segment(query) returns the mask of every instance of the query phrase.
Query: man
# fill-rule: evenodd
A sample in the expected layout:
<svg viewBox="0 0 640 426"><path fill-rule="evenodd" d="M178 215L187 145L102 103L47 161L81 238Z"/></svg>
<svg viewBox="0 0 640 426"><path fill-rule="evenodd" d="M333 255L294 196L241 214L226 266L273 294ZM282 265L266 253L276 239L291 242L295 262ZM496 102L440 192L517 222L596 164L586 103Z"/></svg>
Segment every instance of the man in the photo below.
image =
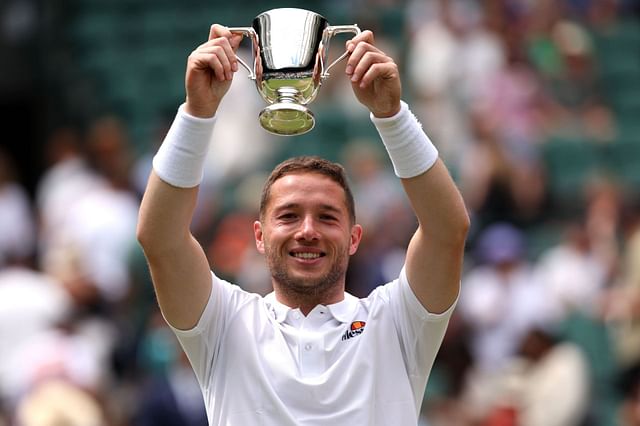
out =
<svg viewBox="0 0 640 426"><path fill-rule="evenodd" d="M416 425L428 375L458 295L464 243L469 223L462 199L437 152L401 99L401 86L396 63L374 46L374 35L367 30L346 43L350 55L345 68L357 99L370 110L420 224L408 247L406 263L398 279L373 291L369 298L359 300L345 292L345 275L349 256L356 252L363 230L355 221L353 201L340 166L312 157L285 162L269 178L262 197L260 217L253 227L258 250L266 256L275 292L262 298L221 280L211 273L206 257L189 230L215 113L238 68L234 52L242 39L222 26L212 25L209 40L190 54L186 72L186 100L154 161L154 166L141 207L138 236L146 254L162 313L181 341L201 385L211 425Z"/></svg>

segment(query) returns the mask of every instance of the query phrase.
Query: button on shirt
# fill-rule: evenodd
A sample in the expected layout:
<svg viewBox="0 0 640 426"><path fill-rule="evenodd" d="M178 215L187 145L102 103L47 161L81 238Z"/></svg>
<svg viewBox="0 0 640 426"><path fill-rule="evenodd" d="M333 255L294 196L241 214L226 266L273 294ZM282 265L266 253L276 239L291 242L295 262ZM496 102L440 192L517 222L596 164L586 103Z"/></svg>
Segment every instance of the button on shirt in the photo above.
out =
<svg viewBox="0 0 640 426"><path fill-rule="evenodd" d="M295 359L301 377L313 377L321 374L326 368L325 339L325 333L337 328L341 323L333 317L327 307L319 305L305 317L298 309L291 309L277 302L272 292L267 298L269 304L272 308L275 319L280 322L283 336L291 351L291 357Z"/></svg>
<svg viewBox="0 0 640 426"><path fill-rule="evenodd" d="M430 370L446 329L453 307L443 314L431 314L424 309L411 290L403 270L398 279L374 290L368 298L360 299L346 293L343 301L329 306L317 305L307 316L278 302L273 293L263 298L213 276L211 296L198 324L189 331L174 330L191 362L202 389L210 425L265 425L272 426L305 425L415 425Z"/></svg>

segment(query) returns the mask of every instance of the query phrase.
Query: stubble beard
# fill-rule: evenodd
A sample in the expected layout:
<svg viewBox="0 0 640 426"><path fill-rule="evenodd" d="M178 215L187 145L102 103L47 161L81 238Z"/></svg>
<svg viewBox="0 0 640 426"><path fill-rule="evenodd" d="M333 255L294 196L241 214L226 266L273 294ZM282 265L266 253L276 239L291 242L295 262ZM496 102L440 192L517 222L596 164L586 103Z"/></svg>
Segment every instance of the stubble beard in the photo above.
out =
<svg viewBox="0 0 640 426"><path fill-rule="evenodd" d="M306 301L314 301L321 304L324 296L336 291L336 286L341 286L347 271L348 263L348 255L346 251L340 254L327 273L316 278L293 277L285 264L285 260L280 257L276 251L266 248L266 259L274 284L278 286L279 290L286 294L292 299L298 300L302 303Z"/></svg>

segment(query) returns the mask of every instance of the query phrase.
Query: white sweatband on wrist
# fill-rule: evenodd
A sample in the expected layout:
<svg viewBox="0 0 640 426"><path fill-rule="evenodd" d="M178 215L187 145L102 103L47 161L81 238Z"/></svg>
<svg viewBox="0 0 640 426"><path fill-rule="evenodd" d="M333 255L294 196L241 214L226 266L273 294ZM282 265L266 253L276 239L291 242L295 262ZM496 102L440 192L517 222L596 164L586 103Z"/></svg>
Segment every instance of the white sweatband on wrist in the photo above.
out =
<svg viewBox="0 0 640 426"><path fill-rule="evenodd" d="M386 118L377 118L371 112L370 117L378 132L387 151L393 165L395 174L401 178L410 178L422 174L434 165L438 158L438 151L423 130L421 124L409 109L407 104L401 100L401 110L396 115Z"/></svg>
<svg viewBox="0 0 640 426"><path fill-rule="evenodd" d="M199 185L203 179L205 158L208 152L215 123L215 117L207 118L201 118L195 117L185 112L183 103L179 108L173 123L153 160L153 169L160 179L173 186L181 188L191 188Z"/></svg>

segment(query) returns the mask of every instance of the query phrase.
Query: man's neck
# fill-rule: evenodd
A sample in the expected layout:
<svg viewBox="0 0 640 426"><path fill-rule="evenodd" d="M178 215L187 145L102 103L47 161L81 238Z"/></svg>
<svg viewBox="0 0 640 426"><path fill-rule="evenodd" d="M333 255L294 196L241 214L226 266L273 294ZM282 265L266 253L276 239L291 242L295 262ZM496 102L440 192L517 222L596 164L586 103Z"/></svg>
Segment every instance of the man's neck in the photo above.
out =
<svg viewBox="0 0 640 426"><path fill-rule="evenodd" d="M274 291L276 300L281 303L293 309L299 309L306 317L317 305L322 305L326 306L340 302L344 299L344 286L337 287L329 292L325 292L321 294L302 294L274 285Z"/></svg>

